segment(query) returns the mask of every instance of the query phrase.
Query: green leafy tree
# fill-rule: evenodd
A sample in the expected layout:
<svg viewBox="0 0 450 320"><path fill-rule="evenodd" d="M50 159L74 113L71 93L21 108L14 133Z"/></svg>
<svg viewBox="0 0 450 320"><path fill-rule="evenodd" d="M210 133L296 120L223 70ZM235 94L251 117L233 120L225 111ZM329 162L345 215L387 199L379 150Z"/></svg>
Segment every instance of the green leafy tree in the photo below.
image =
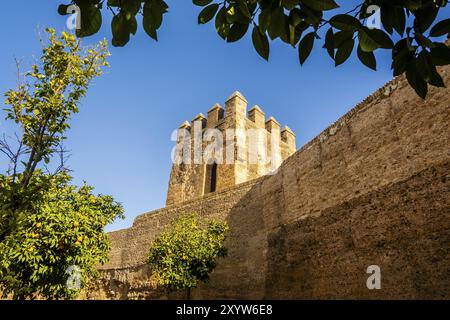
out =
<svg viewBox="0 0 450 320"><path fill-rule="evenodd" d="M93 188L85 184L78 188L70 184L71 178L65 166L65 152L62 143L65 139L71 116L78 112L78 103L86 94L91 80L101 75L103 67L108 66L106 59L109 55L106 41L100 42L97 46L86 48L74 36L67 33L57 36L54 30L48 29L48 42L44 44L39 64L31 66L31 71L25 74L26 82L19 81L17 89L6 92L6 118L15 122L21 131L14 146L6 137L0 141L0 151L9 158L10 164L5 174L0 174L0 291L4 296L11 295L16 299L43 297L53 299L72 298L85 283L96 274L95 266L107 260L109 245L104 226L123 214L122 206L109 196L92 194ZM54 169L49 168L55 159L59 159L59 165Z"/></svg>
<svg viewBox="0 0 450 320"><path fill-rule="evenodd" d="M410 84L421 98L426 98L429 85L443 88L444 84L436 67L450 64L450 50L443 42L443 36L450 36L450 18L434 23L440 10L447 6L449 0L362 0L351 10L343 12L338 4L347 0L192 0L193 4L203 7L198 16L198 24L213 22L218 35L228 42L238 41L251 29L251 39L258 54L268 61L270 54L270 42L278 39L298 50L299 61L303 66L315 45L321 41L325 50L338 66L345 62L355 50L360 61L369 68L376 70L377 63L374 51L381 49L386 49L392 52L392 68L394 76L405 73ZM88 36L98 32L102 23L102 9L105 7L114 13L111 24L114 46L124 46L137 31L137 15L141 13L143 29L151 37L157 41L157 31L161 26L164 14L168 11L168 5L162 0L73 0L81 9L81 29L77 31L77 36ZM375 5L380 9L382 29L374 29L367 27L365 21L372 15L371 8ZM61 5L58 10L62 14L67 14L68 5Z"/></svg>
<svg viewBox="0 0 450 320"><path fill-rule="evenodd" d="M224 240L229 228L226 222L211 220L200 219L195 213L181 216L172 223L170 227L161 234L151 245L148 261L152 267L153 273L157 279L158 283L169 290L174 290L187 289L187 298L190 299L190 290L198 285L199 281L205 282L209 279L209 275L216 266L216 262L217 258L226 256L226 250L223 245Z"/></svg>
<svg viewBox="0 0 450 320"><path fill-rule="evenodd" d="M0 243L0 287L4 295L12 294L15 299L35 298L39 296L51 299L72 298L76 296L81 288L91 279L97 275L96 265L107 261L109 249L109 242L103 228L122 213L122 207L109 196L95 196L92 192L92 187L84 185L79 188L69 184L71 179L67 174L61 173L52 177L37 173L32 180L32 189L39 189L39 194L26 207L22 206L21 210L16 212L14 227ZM0 176L0 194L11 193L11 181L8 177ZM2 216L6 210L1 210Z"/></svg>

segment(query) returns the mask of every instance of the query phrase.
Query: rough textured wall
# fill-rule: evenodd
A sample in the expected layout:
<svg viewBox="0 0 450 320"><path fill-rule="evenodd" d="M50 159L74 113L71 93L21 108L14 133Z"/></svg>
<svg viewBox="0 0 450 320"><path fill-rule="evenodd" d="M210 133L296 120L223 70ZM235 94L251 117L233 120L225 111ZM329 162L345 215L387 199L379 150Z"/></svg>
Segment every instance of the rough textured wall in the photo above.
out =
<svg viewBox="0 0 450 320"><path fill-rule="evenodd" d="M368 98L282 164L278 173L205 198L139 216L131 229L111 233L113 247L110 263L103 268L105 277L91 296L107 298L166 298L165 293L156 289L149 279L151 272L145 264L145 255L151 241L172 218L181 213L196 211L204 215L214 215L226 218L231 226L231 232L226 244L230 255L220 261L208 284L199 286L193 293L194 298L276 298L446 298L450 298L450 238L450 89L431 89L426 102L419 99L402 77L394 80ZM374 264L380 266L382 271L382 291L369 291L366 287L367 267ZM446 68L443 73L446 84L450 86L450 69Z"/></svg>

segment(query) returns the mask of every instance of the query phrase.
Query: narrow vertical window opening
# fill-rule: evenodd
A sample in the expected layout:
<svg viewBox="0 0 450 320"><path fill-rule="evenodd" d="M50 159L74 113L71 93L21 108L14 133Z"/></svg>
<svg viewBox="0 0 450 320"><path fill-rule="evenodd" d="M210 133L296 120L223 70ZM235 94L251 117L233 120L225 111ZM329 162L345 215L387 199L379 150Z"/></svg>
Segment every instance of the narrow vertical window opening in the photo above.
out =
<svg viewBox="0 0 450 320"><path fill-rule="evenodd" d="M210 187L210 191L211 193L216 192L217 184L217 165L215 162L211 167L211 176Z"/></svg>

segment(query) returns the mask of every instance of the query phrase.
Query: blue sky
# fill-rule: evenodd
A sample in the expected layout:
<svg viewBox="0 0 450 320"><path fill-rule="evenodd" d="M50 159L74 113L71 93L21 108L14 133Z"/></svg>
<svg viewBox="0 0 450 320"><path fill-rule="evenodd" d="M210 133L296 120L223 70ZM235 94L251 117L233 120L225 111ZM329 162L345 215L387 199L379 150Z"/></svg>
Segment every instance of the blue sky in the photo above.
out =
<svg viewBox="0 0 450 320"><path fill-rule="evenodd" d="M78 185L84 180L96 187L96 192L112 195L125 206L127 218L107 227L108 231L129 227L137 215L164 206L171 165L170 153L173 147L170 135L184 120L192 120L200 111L204 113L218 101L221 105L233 91L238 90L246 97L250 105L259 104L268 116L273 115L284 125L289 125L297 134L299 147L306 143L376 89L391 79L389 54L378 52L378 71L374 72L361 65L354 54L346 64L336 68L322 47L317 45L306 65L300 68L296 50L278 41L271 43L271 57L269 63L260 58L252 47L250 33L238 43L226 44L215 32L213 24L197 25L197 15L200 10L189 1L169 1L170 10L165 19L158 42L153 41L139 28L138 33L125 48L111 48L110 68L105 75L95 81L81 107L81 112L72 119L67 146L72 152L69 164ZM0 16L2 47L0 51L0 90L2 94L15 86L16 74L14 58L19 58L26 66L39 56L38 31L48 27L65 30L65 18L56 13L57 5L64 1L21 1L3 2ZM109 17L97 35L84 41L89 44L105 37L111 38ZM0 132L11 133L13 129L1 116ZM6 165L5 159L0 159L1 171ZM449 7L440 15L449 17ZM356 1L348 1L349 6Z"/></svg>

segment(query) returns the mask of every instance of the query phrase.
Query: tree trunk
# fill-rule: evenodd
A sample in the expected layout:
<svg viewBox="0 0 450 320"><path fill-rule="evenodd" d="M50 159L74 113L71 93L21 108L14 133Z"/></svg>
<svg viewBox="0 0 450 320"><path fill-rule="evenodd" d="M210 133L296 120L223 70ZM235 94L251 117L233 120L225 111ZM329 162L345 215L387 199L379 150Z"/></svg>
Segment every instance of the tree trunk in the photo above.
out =
<svg viewBox="0 0 450 320"><path fill-rule="evenodd" d="M186 291L187 295L187 300L191 300L191 289L189 286L187 289L187 293Z"/></svg>

